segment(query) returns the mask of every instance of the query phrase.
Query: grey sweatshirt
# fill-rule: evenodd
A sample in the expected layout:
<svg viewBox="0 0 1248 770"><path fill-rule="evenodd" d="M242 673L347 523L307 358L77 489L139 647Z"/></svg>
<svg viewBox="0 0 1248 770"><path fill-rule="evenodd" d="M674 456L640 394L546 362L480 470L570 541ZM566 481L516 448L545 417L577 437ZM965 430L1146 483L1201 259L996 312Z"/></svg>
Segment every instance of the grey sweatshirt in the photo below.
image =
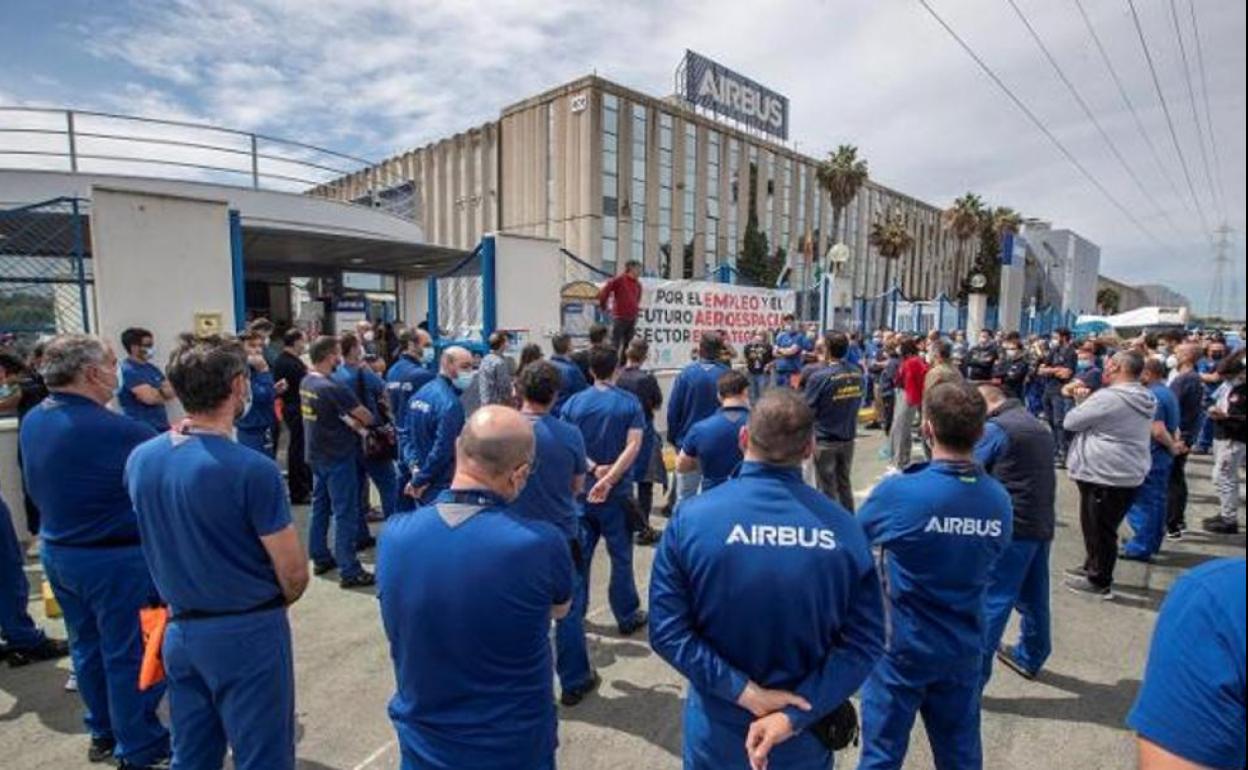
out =
<svg viewBox="0 0 1248 770"><path fill-rule="evenodd" d="M1070 446L1068 460L1069 475L1072 479L1113 487L1138 487L1144 480L1151 466L1150 444L1152 423L1157 400L1149 390L1138 383L1127 383L1100 389L1065 415L1064 428L1076 434Z"/></svg>

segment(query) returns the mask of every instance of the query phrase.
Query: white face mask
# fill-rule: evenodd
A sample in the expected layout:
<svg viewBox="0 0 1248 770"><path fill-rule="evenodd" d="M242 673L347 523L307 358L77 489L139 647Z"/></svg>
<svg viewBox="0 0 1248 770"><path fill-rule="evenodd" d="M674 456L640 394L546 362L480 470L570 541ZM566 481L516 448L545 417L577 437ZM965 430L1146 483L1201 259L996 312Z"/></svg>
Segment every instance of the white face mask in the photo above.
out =
<svg viewBox="0 0 1248 770"><path fill-rule="evenodd" d="M474 376L474 372L470 371L461 371L456 374L454 381L455 387L462 391L466 390L471 386Z"/></svg>

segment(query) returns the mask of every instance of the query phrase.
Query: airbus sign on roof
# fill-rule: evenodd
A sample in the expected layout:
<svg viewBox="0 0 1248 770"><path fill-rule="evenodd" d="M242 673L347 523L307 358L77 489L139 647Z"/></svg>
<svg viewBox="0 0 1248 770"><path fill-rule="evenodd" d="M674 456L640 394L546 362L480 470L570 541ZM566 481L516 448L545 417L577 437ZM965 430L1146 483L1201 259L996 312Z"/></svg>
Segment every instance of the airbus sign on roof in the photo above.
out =
<svg viewBox="0 0 1248 770"><path fill-rule="evenodd" d="M748 126L784 140L788 138L789 103L787 98L691 50L687 50L682 67L684 75L684 98L691 103L709 110L718 115L736 120Z"/></svg>

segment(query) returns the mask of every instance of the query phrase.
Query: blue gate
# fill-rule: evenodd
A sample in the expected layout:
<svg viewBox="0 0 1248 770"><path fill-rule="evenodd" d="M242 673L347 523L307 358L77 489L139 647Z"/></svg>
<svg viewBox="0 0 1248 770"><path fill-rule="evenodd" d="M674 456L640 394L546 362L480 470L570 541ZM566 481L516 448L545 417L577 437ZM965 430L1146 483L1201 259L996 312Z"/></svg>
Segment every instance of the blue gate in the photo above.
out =
<svg viewBox="0 0 1248 770"><path fill-rule="evenodd" d="M86 223L88 202L75 198L57 198L26 206L0 211L0 337L12 338L25 347L41 336L69 333L90 333L94 314L93 275Z"/></svg>
<svg viewBox="0 0 1248 770"><path fill-rule="evenodd" d="M461 345L479 352L483 351L485 342L497 327L495 271L495 242L493 236L486 236L465 258L448 270L428 280L428 295L427 326L439 349L451 344Z"/></svg>

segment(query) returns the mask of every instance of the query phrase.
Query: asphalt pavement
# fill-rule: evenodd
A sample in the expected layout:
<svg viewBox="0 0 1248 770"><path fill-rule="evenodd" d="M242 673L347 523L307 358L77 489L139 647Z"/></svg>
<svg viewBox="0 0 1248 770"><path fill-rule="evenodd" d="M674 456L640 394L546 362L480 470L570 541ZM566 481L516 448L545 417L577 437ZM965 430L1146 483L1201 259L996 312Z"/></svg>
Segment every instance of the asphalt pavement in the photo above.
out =
<svg viewBox="0 0 1248 770"><path fill-rule="evenodd" d="M1059 522L1051 560L1054 654L1037 680L1031 683L998 666L985 694L982 732L987 769L1079 768L1083 770L1125 770L1135 767L1133 737L1122 724L1139 686L1158 606L1178 574L1212 558L1245 554L1245 536L1221 537L1194 532L1178 544L1167 542L1154 564L1119 563L1117 597L1109 603L1074 595L1062 589L1061 570L1083 560L1075 487L1064 476L1059 486ZM300 770L392 770L399 767L395 737L385 709L393 687L393 675L374 593L340 590L333 578L315 578L305 597L292 609L297 685L298 757ZM573 770L661 770L679 768L684 681L649 649L644 634L622 639L605 604L609 562L601 549L594 560L588 629L592 661L603 677L603 688L574 709L560 709L558 767ZM12 669L0 665L0 765L27 770L87 770L86 743L79 697L62 690L70 665L63 661ZM1189 520L1195 522L1215 512L1216 497L1209 479L1210 457L1193 457L1188 466L1192 492ZM861 500L884 470L878 432L859 439L853 482ZM933 765L921 723L916 726L906 767L925 770ZM640 592L646 596L653 549L638 547L634 566ZM855 767L857 754L852 749L837 756L837 767ZM45 624L51 634L64 636L63 623L54 619ZM28 567L33 587L42 579L36 562ZM43 620L42 604L32 595L31 613ZM750 622L748 608L742 608L742 622ZM296 511L302 524L306 509Z"/></svg>

